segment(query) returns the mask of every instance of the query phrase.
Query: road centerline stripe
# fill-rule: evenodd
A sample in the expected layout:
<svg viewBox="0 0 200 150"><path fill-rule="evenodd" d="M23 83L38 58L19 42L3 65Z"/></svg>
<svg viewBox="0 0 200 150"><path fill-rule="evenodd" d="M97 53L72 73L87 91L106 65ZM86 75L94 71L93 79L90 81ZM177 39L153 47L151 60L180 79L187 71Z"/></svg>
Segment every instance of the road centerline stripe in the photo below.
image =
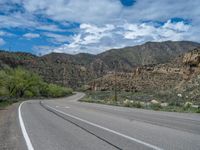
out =
<svg viewBox="0 0 200 150"><path fill-rule="evenodd" d="M18 108L18 114L21 130L26 143L27 147L28 150L34 150L34 149L29 137L25 127L23 119L21 113L21 109L22 105L26 102L22 102Z"/></svg>
<svg viewBox="0 0 200 150"><path fill-rule="evenodd" d="M151 144L147 143L143 141L129 136L118 132L113 130L99 125L91 122L87 120L82 119L78 117L64 112L56 109L46 104L47 107L62 114L72 118L83 122L88 124L99 128L109 132L112 133L113 133L120 136L130 140L138 143L148 147L151 148L152 148L156 150L163 150L163 149Z"/></svg>

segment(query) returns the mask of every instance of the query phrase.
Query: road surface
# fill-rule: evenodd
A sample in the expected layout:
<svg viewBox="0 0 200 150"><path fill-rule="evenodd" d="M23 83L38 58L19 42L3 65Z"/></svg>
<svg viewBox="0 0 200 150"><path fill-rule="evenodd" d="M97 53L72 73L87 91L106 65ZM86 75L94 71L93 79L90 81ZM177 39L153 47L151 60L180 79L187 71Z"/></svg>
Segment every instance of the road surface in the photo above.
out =
<svg viewBox="0 0 200 150"><path fill-rule="evenodd" d="M35 101L35 100L25 102L20 105L18 113L19 113L19 120L23 135L28 149L41 150L114 150L118 149L129 150L143 150L154 149L161 150L159 149L172 150L200 150L200 114L191 114L163 112L129 108L111 106L96 104L76 102L76 101L85 95L82 93L76 93L78 94L66 98L50 100Z"/></svg>

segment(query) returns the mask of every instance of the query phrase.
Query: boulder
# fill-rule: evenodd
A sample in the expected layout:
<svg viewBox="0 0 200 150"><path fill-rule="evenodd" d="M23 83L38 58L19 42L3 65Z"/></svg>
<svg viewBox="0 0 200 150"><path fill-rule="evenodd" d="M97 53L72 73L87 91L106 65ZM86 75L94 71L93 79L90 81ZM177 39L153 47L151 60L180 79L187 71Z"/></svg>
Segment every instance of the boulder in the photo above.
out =
<svg viewBox="0 0 200 150"><path fill-rule="evenodd" d="M156 100L151 100L151 103L154 104L158 104L160 103Z"/></svg>
<svg viewBox="0 0 200 150"><path fill-rule="evenodd" d="M167 107L168 105L168 103L161 103L162 108L163 107Z"/></svg>
<svg viewBox="0 0 200 150"><path fill-rule="evenodd" d="M200 62L200 49L198 48L194 49L194 50L189 52L184 55L183 59L183 63L187 65L194 66L199 66Z"/></svg>

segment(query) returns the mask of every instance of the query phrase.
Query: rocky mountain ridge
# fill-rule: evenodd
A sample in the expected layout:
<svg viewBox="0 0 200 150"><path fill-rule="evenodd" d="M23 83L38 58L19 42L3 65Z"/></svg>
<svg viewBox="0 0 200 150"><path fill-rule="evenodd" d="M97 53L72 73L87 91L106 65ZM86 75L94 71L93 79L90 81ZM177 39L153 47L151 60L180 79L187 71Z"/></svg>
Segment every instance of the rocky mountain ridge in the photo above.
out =
<svg viewBox="0 0 200 150"><path fill-rule="evenodd" d="M121 49L109 50L103 53L96 55L86 54L82 53L82 54L73 55L58 53L53 53L45 55L40 57L27 53L23 53L17 52L18 53L10 52L0 51L0 68L7 65L11 67L16 67L20 66L37 73L43 77L45 81L75 88L79 87L94 79L101 77L115 70L119 72L133 73L131 72L139 67L145 67L146 64L148 67L147 70L152 68L148 66L165 63L169 62L180 55L190 50L200 46L200 44L198 43L186 41L179 41L177 42L168 41L164 42L148 42L144 44L136 46L123 48ZM158 71L162 71L161 69Z"/></svg>
<svg viewBox="0 0 200 150"><path fill-rule="evenodd" d="M118 72L111 72L102 77L92 81L88 84L87 88L91 90L101 90L99 91L113 90L116 86L119 91L135 92L142 91L142 92L149 91L165 92L169 92L182 93L188 97L195 100L200 100L200 48L196 48L192 50L181 55L172 61L168 63L163 64L151 65L141 66L133 69L132 73Z"/></svg>

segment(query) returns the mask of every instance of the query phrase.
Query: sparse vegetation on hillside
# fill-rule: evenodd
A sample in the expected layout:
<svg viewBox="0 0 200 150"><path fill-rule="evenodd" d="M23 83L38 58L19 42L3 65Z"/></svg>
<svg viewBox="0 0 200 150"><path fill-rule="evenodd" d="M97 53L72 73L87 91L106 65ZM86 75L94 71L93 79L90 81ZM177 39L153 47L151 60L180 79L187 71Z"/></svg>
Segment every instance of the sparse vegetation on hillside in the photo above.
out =
<svg viewBox="0 0 200 150"><path fill-rule="evenodd" d="M172 93L167 95L167 93L164 94L160 93L161 94L155 93L159 91L152 92L154 91L149 92L151 93L143 92L137 92L135 93L122 91L118 92L118 100L114 102L114 92L110 91L88 91L86 96L80 100L80 101L92 103L97 103L111 105L129 107L139 108L157 110L165 111L182 112L195 112L199 113L200 111L199 104L195 103L194 103L183 96L181 98L179 94Z"/></svg>
<svg viewBox="0 0 200 150"><path fill-rule="evenodd" d="M10 66L14 68L20 66L32 71L40 75L46 82L50 83L54 83L65 86L75 88L80 88L84 84L94 79L101 77L114 69L118 72L132 72L134 68L143 65L149 65L169 62L172 58L173 59L179 55L199 46L199 43L183 41L171 42L173 41L167 41L163 42L148 42L144 44L136 46L121 48L122 49L109 50L103 53L95 55L87 54L79 54L75 55L56 53L51 53L40 57L26 53L18 52L10 52L0 51L0 68L4 65Z"/></svg>

